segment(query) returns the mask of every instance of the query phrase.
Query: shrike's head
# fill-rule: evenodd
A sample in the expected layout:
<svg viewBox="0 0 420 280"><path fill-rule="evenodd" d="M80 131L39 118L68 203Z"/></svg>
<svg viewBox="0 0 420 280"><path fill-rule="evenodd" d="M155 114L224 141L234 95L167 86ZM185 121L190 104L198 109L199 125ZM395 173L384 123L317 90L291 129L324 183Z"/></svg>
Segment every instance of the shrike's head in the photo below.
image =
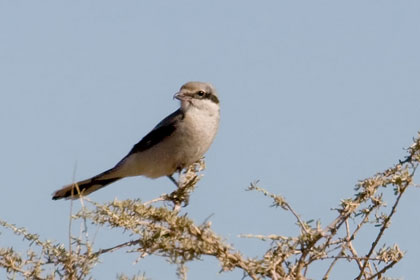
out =
<svg viewBox="0 0 420 280"><path fill-rule="evenodd" d="M181 106L184 110L188 109L192 107L199 109L211 110L211 111L219 109L219 101L216 90L210 83L200 82L188 82L181 87L179 92L174 95L175 98L181 101Z"/></svg>

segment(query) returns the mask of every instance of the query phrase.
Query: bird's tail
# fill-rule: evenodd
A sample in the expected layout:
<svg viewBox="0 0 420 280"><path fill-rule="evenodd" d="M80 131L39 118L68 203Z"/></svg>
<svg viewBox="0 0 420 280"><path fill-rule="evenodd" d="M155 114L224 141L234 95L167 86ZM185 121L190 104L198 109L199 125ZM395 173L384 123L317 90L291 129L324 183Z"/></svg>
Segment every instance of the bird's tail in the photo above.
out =
<svg viewBox="0 0 420 280"><path fill-rule="evenodd" d="M120 177L115 177L105 176L111 174L112 169L93 177L79 182L64 186L64 187L54 192L52 198L54 200L63 199L61 198L70 199L76 199L80 197L80 195L86 195L91 193L106 186L107 185L112 183L122 178Z"/></svg>

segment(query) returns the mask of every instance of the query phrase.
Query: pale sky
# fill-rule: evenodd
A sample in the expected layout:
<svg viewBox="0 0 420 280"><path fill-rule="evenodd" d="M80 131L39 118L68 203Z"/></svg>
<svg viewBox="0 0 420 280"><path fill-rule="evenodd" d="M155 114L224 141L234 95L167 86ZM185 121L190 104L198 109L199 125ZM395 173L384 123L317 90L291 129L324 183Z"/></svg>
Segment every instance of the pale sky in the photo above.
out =
<svg viewBox="0 0 420 280"><path fill-rule="evenodd" d="M329 209L337 206L342 198L353 197L353 188L357 181L389 167L405 156L404 150L420 128L420 1L312 1L108 1L32 1L0 0L0 169L2 173L0 204L0 218L39 234L43 237L67 244L68 237L69 201L51 201L51 192L75 179L85 179L113 166L159 121L177 108L179 102L171 98L182 84L191 80L212 82L218 90L221 101L221 127L214 143L206 156L207 169L185 212L199 224L211 215L213 229L237 248L252 257L261 254L270 244L237 237L242 233L293 235L297 230L292 214L270 207L271 201L259 194L244 191L251 181L259 180L261 187L284 196L304 220L319 219L325 226L337 215ZM384 240L391 244L398 243L407 255L387 276L414 280L418 275L420 189L410 189L402 201L393 223ZM121 253L106 255L93 271L95 279L115 279L117 272L132 275L143 271L151 279L176 279L175 267L158 258L150 257L134 265L136 255ZM172 183L165 178L155 180L138 177L120 181L91 195L91 199L100 202L126 198L149 200L174 189ZM220 267L213 258L189 265L189 279L241 279L242 272L218 274ZM102 228L95 239L98 246L113 245L119 240L130 239L127 235ZM330 279L354 279L354 266L346 264L336 270ZM25 247L20 238L14 239L1 228L0 246ZM313 270L311 278L318 279L325 271L323 266ZM369 245L372 240L366 235L360 242Z"/></svg>

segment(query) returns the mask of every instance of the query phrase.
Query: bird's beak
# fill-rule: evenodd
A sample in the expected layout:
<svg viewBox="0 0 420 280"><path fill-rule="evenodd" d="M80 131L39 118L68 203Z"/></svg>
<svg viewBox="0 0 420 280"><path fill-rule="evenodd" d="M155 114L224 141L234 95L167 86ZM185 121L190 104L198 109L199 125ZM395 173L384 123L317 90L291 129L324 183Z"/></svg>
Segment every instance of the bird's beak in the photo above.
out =
<svg viewBox="0 0 420 280"><path fill-rule="evenodd" d="M180 101L185 100L186 100L186 96L183 92L179 91L181 92L177 92L173 97L175 99L182 100Z"/></svg>

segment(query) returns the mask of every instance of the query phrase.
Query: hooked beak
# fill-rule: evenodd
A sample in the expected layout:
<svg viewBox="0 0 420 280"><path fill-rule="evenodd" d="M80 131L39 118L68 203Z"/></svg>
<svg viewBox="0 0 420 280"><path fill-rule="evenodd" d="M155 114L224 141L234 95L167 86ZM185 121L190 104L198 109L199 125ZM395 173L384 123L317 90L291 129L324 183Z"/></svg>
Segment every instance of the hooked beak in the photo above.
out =
<svg viewBox="0 0 420 280"><path fill-rule="evenodd" d="M177 99L181 101L183 100L187 100L188 98L184 93L180 91L181 92L177 92L173 97L175 99Z"/></svg>

